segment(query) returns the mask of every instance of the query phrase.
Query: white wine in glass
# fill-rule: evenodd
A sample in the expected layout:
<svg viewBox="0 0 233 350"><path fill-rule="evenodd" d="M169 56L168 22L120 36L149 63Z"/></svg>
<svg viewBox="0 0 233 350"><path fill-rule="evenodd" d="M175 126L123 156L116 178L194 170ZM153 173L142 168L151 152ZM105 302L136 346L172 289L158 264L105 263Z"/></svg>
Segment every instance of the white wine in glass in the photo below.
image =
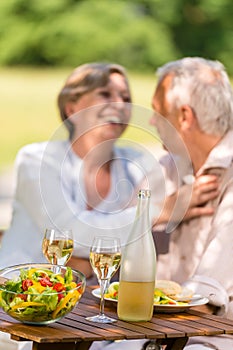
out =
<svg viewBox="0 0 233 350"><path fill-rule="evenodd" d="M43 240L42 247L43 254L50 263L56 265L64 265L68 262L72 255L73 251L74 244L72 231L67 229L62 230L54 229L46 229Z"/></svg>
<svg viewBox="0 0 233 350"><path fill-rule="evenodd" d="M117 321L114 319L109 317L104 314L104 295L109 284L111 277L115 274L118 269L120 265L121 257L121 251L120 242L118 238L112 238L103 236L99 236L94 238L93 243L91 247L90 254L90 262L92 267L94 271L97 276L99 282L101 295L100 306L100 311L98 315L87 317L87 320L94 322L105 323L111 323Z"/></svg>

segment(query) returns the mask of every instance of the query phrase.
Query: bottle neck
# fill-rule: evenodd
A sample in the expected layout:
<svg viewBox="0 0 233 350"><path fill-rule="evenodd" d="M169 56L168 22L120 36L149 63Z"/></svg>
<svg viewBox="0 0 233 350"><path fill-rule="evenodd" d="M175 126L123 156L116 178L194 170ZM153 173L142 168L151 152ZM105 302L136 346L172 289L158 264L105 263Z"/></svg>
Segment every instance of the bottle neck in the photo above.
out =
<svg viewBox="0 0 233 350"><path fill-rule="evenodd" d="M142 235L148 233L146 232L151 231L151 226L149 216L149 209L150 197L148 193L144 193L141 196L139 191L137 207L136 213L135 222L134 224L139 231L138 234Z"/></svg>
<svg viewBox="0 0 233 350"><path fill-rule="evenodd" d="M149 225L149 213L150 195L150 190L140 190L138 196L137 208L136 213L136 219L139 219L140 217L144 217L148 222Z"/></svg>
<svg viewBox="0 0 233 350"><path fill-rule="evenodd" d="M138 219L143 216L144 217L149 221L149 206L150 198L148 197L142 198L144 197L138 197L138 200L136 214L136 218Z"/></svg>

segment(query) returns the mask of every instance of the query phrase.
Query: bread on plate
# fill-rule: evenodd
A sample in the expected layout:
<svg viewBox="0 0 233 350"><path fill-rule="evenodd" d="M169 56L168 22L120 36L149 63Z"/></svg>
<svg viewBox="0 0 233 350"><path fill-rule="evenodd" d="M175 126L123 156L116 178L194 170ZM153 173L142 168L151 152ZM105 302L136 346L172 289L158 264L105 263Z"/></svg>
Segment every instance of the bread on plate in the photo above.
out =
<svg viewBox="0 0 233 350"><path fill-rule="evenodd" d="M193 295L193 291L187 288L183 288L180 284L174 281L168 280L156 280L155 288L159 289L161 291L169 297L175 300L189 300L191 299Z"/></svg>

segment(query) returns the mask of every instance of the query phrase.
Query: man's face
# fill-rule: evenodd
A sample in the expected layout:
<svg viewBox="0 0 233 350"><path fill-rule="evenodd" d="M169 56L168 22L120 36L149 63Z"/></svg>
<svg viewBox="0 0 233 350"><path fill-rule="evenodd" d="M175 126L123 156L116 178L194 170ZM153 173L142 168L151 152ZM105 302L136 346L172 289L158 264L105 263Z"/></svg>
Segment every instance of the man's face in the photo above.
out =
<svg viewBox="0 0 233 350"><path fill-rule="evenodd" d="M172 77L168 75L159 83L155 91L152 101L152 106L155 112L150 121L151 124L155 126L163 143L163 147L170 152L175 153L180 153L180 142L181 144L180 128L178 116L178 109L172 108L168 101L167 96L168 91L171 83Z"/></svg>

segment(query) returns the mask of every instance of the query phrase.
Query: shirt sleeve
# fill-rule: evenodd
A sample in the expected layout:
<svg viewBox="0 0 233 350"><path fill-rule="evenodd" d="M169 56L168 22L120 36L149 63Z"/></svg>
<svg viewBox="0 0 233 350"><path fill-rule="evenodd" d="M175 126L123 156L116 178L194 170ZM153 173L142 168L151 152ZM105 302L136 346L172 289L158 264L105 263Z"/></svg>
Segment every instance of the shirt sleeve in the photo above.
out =
<svg viewBox="0 0 233 350"><path fill-rule="evenodd" d="M228 312L229 304L233 296L233 285L232 281L233 261L233 223L232 219L233 215L233 207L232 203L233 189L233 182L232 179L228 185L227 190L225 190L224 196L213 218L211 230L204 254L194 275L186 284L199 293L210 298L210 303L220 307L220 313Z"/></svg>

